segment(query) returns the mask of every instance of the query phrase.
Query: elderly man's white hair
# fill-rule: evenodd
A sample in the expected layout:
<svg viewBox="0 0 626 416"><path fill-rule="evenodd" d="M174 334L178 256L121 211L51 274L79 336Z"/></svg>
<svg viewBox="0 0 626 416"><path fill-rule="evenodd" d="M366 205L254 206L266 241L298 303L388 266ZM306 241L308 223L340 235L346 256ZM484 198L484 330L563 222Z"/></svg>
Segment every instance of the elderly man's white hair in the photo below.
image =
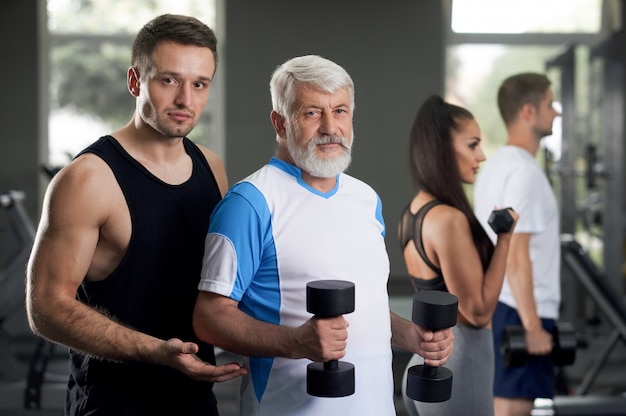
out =
<svg viewBox="0 0 626 416"><path fill-rule="evenodd" d="M354 112L354 84L349 74L340 66L332 61L316 55L306 55L293 58L278 66L271 76L270 88L273 110L285 118L289 118L293 110L292 106L295 99L295 87L300 84L309 84L324 91L332 93L342 88L347 88L350 96L350 107Z"/></svg>

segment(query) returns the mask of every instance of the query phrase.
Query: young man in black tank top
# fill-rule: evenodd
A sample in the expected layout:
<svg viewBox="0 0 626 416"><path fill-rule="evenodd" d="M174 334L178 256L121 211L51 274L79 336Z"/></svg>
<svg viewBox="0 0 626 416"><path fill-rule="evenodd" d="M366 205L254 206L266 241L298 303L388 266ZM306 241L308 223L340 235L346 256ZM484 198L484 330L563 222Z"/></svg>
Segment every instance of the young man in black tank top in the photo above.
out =
<svg viewBox="0 0 626 416"><path fill-rule="evenodd" d="M239 376L247 372L235 363L216 367L212 346L198 341L191 325L209 215L228 187L226 174L220 158L208 149L194 144L185 137L196 125L206 104L217 61L216 40L212 30L194 18L163 14L142 27L133 44L132 63L127 75L128 90L136 100L136 111L127 125L90 146L54 177L47 192L42 216L27 272L27 308L31 327L37 334L70 348L70 374L65 414L149 415L160 414L209 415L218 414L211 384Z"/></svg>

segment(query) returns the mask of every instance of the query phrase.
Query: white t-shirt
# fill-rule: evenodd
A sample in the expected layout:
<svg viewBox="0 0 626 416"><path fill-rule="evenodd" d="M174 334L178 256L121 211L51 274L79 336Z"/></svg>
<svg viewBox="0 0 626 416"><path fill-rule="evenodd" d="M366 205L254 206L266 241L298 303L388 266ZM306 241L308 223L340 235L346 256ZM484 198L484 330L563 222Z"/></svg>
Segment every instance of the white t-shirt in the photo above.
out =
<svg viewBox="0 0 626 416"><path fill-rule="evenodd" d="M482 167L475 182L473 202L476 215L494 243L496 239L496 235L487 223L489 217L493 209L498 208L512 207L520 216L514 232L531 234L529 251L532 268L534 295L538 314L541 318L557 319L561 296L560 283L560 247L558 206L553 192L545 174L535 159L528 151L516 146L503 146ZM506 276L499 300L508 305L517 308Z"/></svg>
<svg viewBox="0 0 626 416"><path fill-rule="evenodd" d="M216 208L211 218L199 290L217 293L238 301L241 310L259 320L287 326L299 326L312 316L306 309L306 283L322 279L345 280L355 283L355 311L345 316L349 323L346 355L342 360L355 365L355 393L351 396L335 398L321 398L307 395L306 388L307 359L296 360L279 357L248 357L246 363L250 373L242 380L241 409L243 415L309 415L314 416L337 415L394 415L390 314L387 287L389 264L384 238L385 230L380 199L371 187L347 174L338 175L336 188L327 193L321 193L308 186L302 179L300 169L273 157L270 163L233 187Z"/></svg>

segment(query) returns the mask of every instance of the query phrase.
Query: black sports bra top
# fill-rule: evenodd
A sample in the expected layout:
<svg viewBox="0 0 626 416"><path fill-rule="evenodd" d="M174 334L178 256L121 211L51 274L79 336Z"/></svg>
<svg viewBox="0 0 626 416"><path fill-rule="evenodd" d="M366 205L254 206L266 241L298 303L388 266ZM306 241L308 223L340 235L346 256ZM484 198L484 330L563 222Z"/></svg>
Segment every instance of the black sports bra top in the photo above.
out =
<svg viewBox="0 0 626 416"><path fill-rule="evenodd" d="M411 282L413 287L416 292L423 290L434 290L447 291L441 269L434 265L428 258L424 249L422 237L422 224L425 216L428 211L435 206L442 204L440 201L434 200L424 204L414 215L410 210L410 204L405 209L400 220L399 235L401 250L403 252L409 242L413 241L418 253L431 270L437 275L433 278L427 279L411 276Z"/></svg>

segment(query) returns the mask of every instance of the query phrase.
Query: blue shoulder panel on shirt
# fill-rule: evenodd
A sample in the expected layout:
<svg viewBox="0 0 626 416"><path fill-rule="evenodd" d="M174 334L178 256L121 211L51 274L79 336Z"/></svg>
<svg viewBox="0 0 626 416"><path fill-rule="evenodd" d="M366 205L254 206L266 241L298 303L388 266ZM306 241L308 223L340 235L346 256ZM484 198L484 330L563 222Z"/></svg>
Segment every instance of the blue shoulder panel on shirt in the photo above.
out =
<svg viewBox="0 0 626 416"><path fill-rule="evenodd" d="M240 300L252 282L258 270L261 263L264 249L268 243L267 239L271 237L271 217L264 196L258 189L248 182L241 182L233 187L223 198L213 212L209 228L209 233L215 233L223 235L231 241L236 251L237 263L237 278L231 297L235 299Z"/></svg>
<svg viewBox="0 0 626 416"><path fill-rule="evenodd" d="M385 237L386 231L383 214L382 213L382 202L378 194L376 194L377 199L376 214L376 218L381 224L383 228L382 235L384 237Z"/></svg>

